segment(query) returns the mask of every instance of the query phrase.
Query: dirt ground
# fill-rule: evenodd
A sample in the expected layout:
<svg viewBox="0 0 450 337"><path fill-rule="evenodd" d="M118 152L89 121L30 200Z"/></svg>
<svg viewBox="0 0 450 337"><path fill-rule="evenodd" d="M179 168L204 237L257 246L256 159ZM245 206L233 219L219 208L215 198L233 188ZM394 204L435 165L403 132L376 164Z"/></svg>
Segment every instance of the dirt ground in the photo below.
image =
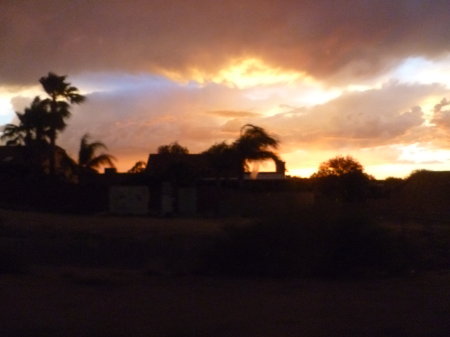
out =
<svg viewBox="0 0 450 337"><path fill-rule="evenodd" d="M25 271L0 274L0 337L120 337L124 336L151 337L208 337L361 336L450 336L450 271L444 271L413 274L399 278L344 280L281 279L237 279L149 272L148 268L122 268L45 264L41 262L28 267ZM139 238L157 234L159 239L173 235L217 235L226 220L194 219L180 220L99 216L89 217L58 215L0 210L4 245L29 236L71 243L67 238L80 231L104 235Z"/></svg>
<svg viewBox="0 0 450 337"><path fill-rule="evenodd" d="M398 279L343 281L293 280L223 279L187 276L171 277L149 276L137 271L60 268L39 268L27 274L0 276L0 335L22 337L61 336L74 337L139 336L172 337L213 336L217 337L321 336L448 336L450 331L450 273L436 273Z"/></svg>

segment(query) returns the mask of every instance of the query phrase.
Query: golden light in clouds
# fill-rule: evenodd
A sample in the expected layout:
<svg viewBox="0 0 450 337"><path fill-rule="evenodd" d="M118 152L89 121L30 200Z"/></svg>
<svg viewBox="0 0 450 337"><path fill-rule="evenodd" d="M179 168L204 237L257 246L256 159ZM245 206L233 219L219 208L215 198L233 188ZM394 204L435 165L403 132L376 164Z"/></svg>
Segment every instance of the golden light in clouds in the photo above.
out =
<svg viewBox="0 0 450 337"><path fill-rule="evenodd" d="M234 62L227 68L220 70L218 74L212 77L212 81L216 83L223 83L227 85L235 86L241 89L258 86L270 85L279 83L288 84L301 78L305 81L310 79L305 75L297 72L289 71L284 71L279 68L270 67L261 60L254 58L249 58L238 62Z"/></svg>
<svg viewBox="0 0 450 337"><path fill-rule="evenodd" d="M423 112L424 124L428 126L429 126L433 125L432 120L434 116L434 108L437 103L441 101L442 97L443 96L434 95L432 95L420 102L420 108L421 106Z"/></svg>
<svg viewBox="0 0 450 337"><path fill-rule="evenodd" d="M172 71L162 70L162 73L170 79L180 82L194 81L202 84L210 82L243 89L260 86L265 86L282 83L287 85L301 79L304 82L314 82L314 79L301 72L291 71L284 70L280 68L270 66L260 59L256 58L247 58L245 59L233 60L229 62L227 66L214 73L210 73L196 68L190 68L186 73L180 73Z"/></svg>
<svg viewBox="0 0 450 337"><path fill-rule="evenodd" d="M309 167L305 168L300 168L288 169L286 173L287 175L292 176L301 177L305 178L310 177L313 173L317 172L318 167Z"/></svg>
<svg viewBox="0 0 450 337"><path fill-rule="evenodd" d="M300 106L310 106L327 102L337 97L342 94L343 90L336 87L330 87L324 84L303 72L291 71L270 65L261 59L257 58L247 58L229 61L228 65L218 71L211 73L194 68L190 69L185 73L162 70L163 75L176 82L184 84L193 82L202 85L207 85L212 83L239 90L246 99L250 102L255 102L254 108L258 109L257 112L265 116L271 116L284 113L286 109L286 104L290 108ZM264 103L255 103L258 101Z"/></svg>
<svg viewBox="0 0 450 337"><path fill-rule="evenodd" d="M420 145L421 144L411 144L402 147L402 152L399 158L401 160L409 161L415 163L444 163L450 161L450 150L442 149L430 149Z"/></svg>

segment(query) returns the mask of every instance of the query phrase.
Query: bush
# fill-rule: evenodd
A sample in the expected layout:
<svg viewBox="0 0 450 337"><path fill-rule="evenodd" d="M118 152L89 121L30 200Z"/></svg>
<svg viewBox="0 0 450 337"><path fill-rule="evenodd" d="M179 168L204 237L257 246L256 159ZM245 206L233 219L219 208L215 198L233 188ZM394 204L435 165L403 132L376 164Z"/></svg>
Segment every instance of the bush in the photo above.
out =
<svg viewBox="0 0 450 337"><path fill-rule="evenodd" d="M226 228L226 235L213 244L205 257L205 268L208 273L239 276L272 276L276 277L295 276L324 276L329 277L355 275L382 274L404 271L409 269L413 250L392 233L372 222L366 215L353 212L327 212L323 211L295 218L287 216L282 219L262 221L246 226Z"/></svg>

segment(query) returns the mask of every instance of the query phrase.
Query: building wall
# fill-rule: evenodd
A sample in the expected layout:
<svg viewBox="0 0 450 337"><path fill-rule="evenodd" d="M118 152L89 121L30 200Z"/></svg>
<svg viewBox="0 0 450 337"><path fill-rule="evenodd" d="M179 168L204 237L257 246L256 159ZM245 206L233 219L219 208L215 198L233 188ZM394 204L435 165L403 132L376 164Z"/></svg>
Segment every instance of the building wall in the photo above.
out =
<svg viewBox="0 0 450 337"><path fill-rule="evenodd" d="M109 189L109 211L114 214L143 215L148 214L149 210L149 190L147 186L111 186Z"/></svg>

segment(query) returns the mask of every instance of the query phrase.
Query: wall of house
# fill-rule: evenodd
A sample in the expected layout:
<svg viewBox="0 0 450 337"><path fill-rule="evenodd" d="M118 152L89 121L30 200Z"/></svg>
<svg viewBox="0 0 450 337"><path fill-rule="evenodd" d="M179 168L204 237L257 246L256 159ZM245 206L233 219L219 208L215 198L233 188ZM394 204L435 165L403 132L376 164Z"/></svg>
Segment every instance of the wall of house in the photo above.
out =
<svg viewBox="0 0 450 337"><path fill-rule="evenodd" d="M253 191L234 189L215 189L210 187L206 189L203 188L199 190L199 213L210 214L214 214L222 216L270 216L283 213L291 213L294 211L312 206L314 202L314 193L310 191Z"/></svg>

